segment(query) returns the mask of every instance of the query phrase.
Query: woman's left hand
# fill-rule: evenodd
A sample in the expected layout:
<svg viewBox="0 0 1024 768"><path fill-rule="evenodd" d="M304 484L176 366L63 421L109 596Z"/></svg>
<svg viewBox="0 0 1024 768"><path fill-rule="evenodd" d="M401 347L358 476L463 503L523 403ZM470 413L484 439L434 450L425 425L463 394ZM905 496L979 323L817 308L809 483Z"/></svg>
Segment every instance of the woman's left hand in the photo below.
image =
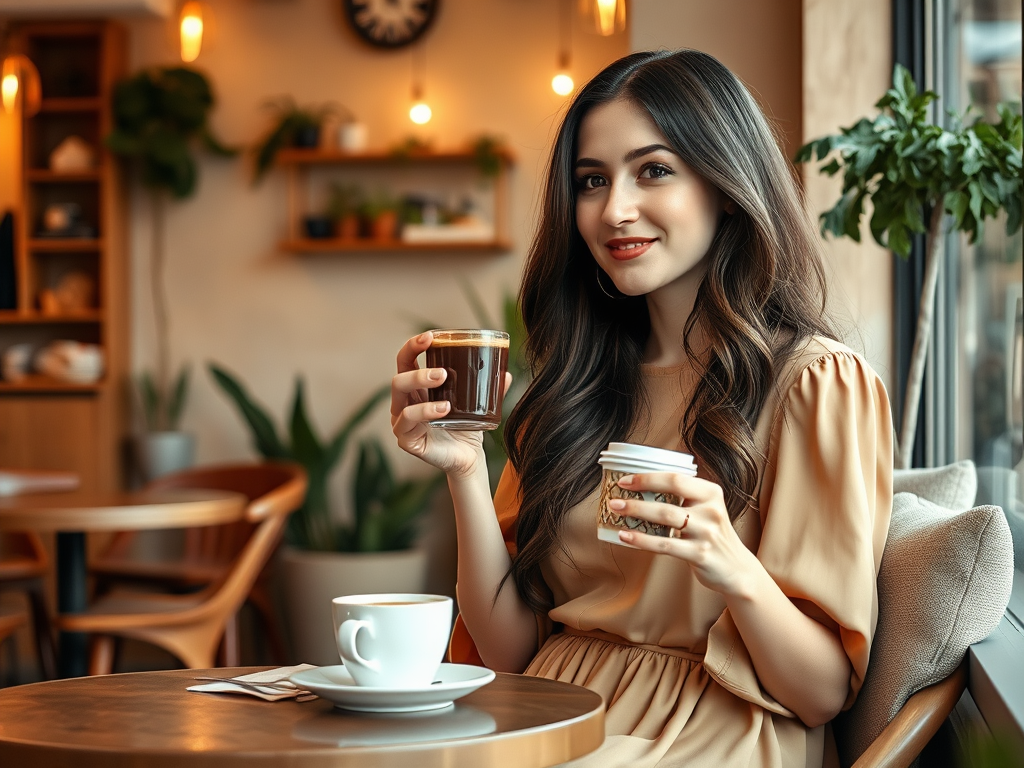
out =
<svg viewBox="0 0 1024 768"><path fill-rule="evenodd" d="M697 579L708 588L726 595L743 593L749 578L760 564L755 555L743 544L731 523L721 487L717 484L697 477L667 472L626 475L619 479L618 485L626 490L671 494L681 499L681 506L635 499L612 499L608 506L618 514L642 519L675 529L673 538L656 536L631 531L620 531L620 541L644 550L671 555L688 563Z"/></svg>

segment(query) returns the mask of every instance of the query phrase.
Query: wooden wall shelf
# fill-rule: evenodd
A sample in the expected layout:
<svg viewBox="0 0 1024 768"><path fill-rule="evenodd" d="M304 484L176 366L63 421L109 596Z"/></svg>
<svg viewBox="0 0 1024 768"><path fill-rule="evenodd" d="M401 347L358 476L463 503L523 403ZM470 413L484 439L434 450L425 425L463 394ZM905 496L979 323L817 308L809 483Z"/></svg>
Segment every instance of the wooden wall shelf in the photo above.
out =
<svg viewBox="0 0 1024 768"><path fill-rule="evenodd" d="M88 393L98 393L105 387L102 379L94 383L84 384L62 381L40 375L34 375L17 382L0 381L0 393L21 394L44 393L63 393L67 394Z"/></svg>
<svg viewBox="0 0 1024 768"><path fill-rule="evenodd" d="M317 253L404 252L442 252L449 251L472 252L496 252L507 251L512 247L509 241L463 241L416 243L410 243L399 240L380 241L367 238L355 240L301 238L296 240L286 240L279 244L280 250L293 253Z"/></svg>
<svg viewBox="0 0 1024 768"><path fill-rule="evenodd" d="M509 251L512 247L509 223L509 172L514 162L514 156L506 150L497 150L498 168L493 180L493 215L494 238L481 241L406 242L399 239L384 241L369 238L349 239L312 239L305 236L302 219L308 214L307 195L310 170L319 167L381 167L387 171L449 164L473 169L478 161L473 151L416 152L407 154L387 152L348 153L337 150L323 149L284 148L277 155L274 161L288 172L289 220L289 234L278 246L281 251L291 253L331 253L408 252L431 253L455 252L468 253L489 253Z"/></svg>
<svg viewBox="0 0 1024 768"><path fill-rule="evenodd" d="M44 113L75 112L100 112L103 108L102 98L90 97L45 98L41 99L40 112Z"/></svg>
<svg viewBox="0 0 1024 768"><path fill-rule="evenodd" d="M53 171L47 169L31 168L26 171L26 178L31 181L43 183L93 182L99 182L102 178L102 170L98 169L70 173Z"/></svg>
<svg viewBox="0 0 1024 768"><path fill-rule="evenodd" d="M39 252L55 252L53 253L100 251L106 250L106 244L104 240L95 238L58 238L36 238L27 240L27 247L30 251Z"/></svg>
<svg viewBox="0 0 1024 768"><path fill-rule="evenodd" d="M83 313L78 313L70 315L45 315L36 311L1 310L0 315L0 324L39 324L43 325L52 324L99 323L103 321L103 313L99 310Z"/></svg>

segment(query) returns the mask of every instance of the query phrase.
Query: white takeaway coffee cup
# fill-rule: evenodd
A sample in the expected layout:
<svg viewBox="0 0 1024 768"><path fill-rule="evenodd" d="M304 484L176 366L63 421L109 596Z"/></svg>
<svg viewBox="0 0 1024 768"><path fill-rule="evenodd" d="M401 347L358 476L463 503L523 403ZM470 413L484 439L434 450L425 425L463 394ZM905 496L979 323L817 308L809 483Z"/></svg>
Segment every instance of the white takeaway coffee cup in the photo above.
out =
<svg viewBox="0 0 1024 768"><path fill-rule="evenodd" d="M430 686L440 666L448 643L453 611L453 600L447 596L410 593L387 593L341 596L332 600L333 623L338 650L345 667L357 685L370 687L412 689Z"/></svg>
<svg viewBox="0 0 1024 768"><path fill-rule="evenodd" d="M618 480L625 475L654 472L672 472L695 476L698 470L692 456L685 453L636 444L611 442L597 460L602 469L601 493L597 521L599 540L630 547L619 539L619 531L630 530L657 536L670 536L670 527L622 515L608 508L608 501L617 498L660 502L679 505L681 500L674 495L642 491L625 490L618 485Z"/></svg>

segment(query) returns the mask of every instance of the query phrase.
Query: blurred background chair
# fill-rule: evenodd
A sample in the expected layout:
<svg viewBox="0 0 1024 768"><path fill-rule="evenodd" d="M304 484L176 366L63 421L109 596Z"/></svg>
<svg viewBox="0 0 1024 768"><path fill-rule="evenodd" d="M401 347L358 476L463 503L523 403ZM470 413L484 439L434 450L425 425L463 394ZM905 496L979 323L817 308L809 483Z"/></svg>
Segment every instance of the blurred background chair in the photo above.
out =
<svg viewBox="0 0 1024 768"><path fill-rule="evenodd" d="M50 568L50 561L39 535L33 532L0 532L0 591L15 591L23 593L28 601L41 673L47 679L54 679L57 673L55 648L51 623L46 601L44 579ZM0 469L0 497L34 493L65 492L78 488L79 480L75 473L26 470ZM4 626L8 635L14 632L21 621L14 622L12 618L0 620L0 640L4 637Z"/></svg>
<svg viewBox="0 0 1024 768"><path fill-rule="evenodd" d="M272 633L279 634L261 573L283 536L287 517L304 502L307 476L300 466L284 462L203 467L163 477L150 484L147 489L159 490L197 488L238 492L249 498L244 520L232 525L187 530L185 553L178 563L133 562L126 553L128 536L116 539L96 564L96 572L108 580L143 581L171 586L204 585L199 591L183 594L166 594L115 589L99 596L85 613L60 615L56 622L62 631L93 633L89 674L107 674L113 669L115 638L139 639L166 649L190 668L212 667L216 664L218 647L222 648L221 660L226 667L238 665L238 611L251 595Z"/></svg>

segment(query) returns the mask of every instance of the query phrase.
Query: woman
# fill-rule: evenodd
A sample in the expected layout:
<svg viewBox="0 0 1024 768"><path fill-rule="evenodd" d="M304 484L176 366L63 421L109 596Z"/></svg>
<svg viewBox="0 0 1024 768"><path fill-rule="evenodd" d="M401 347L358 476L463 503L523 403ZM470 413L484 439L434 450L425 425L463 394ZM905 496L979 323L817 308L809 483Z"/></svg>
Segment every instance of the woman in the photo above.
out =
<svg viewBox="0 0 1024 768"><path fill-rule="evenodd" d="M804 214L794 177L758 107L740 82L712 56L688 51L631 54L608 67L579 92L568 111L553 149L541 222L525 271L520 297L534 379L505 427L510 460L491 506L480 433L446 432L429 426L449 405L428 403L426 390L442 382L444 370L417 369L415 357L430 344L429 332L411 340L401 350L393 384L392 423L401 448L446 471L457 514L460 617L482 662L493 668L578 683L601 693L607 705L607 741L579 766L806 766L836 763L828 722L854 699L865 674L875 619L875 583L891 507L891 420L885 388L864 360L839 343L825 313L825 288L815 232ZM623 488L673 493L683 505L620 501L619 512L678 528L680 539L620 533L630 549L596 539L600 449L621 440L692 453L699 476L650 472L620 479ZM452 656L464 645L456 633Z"/></svg>

